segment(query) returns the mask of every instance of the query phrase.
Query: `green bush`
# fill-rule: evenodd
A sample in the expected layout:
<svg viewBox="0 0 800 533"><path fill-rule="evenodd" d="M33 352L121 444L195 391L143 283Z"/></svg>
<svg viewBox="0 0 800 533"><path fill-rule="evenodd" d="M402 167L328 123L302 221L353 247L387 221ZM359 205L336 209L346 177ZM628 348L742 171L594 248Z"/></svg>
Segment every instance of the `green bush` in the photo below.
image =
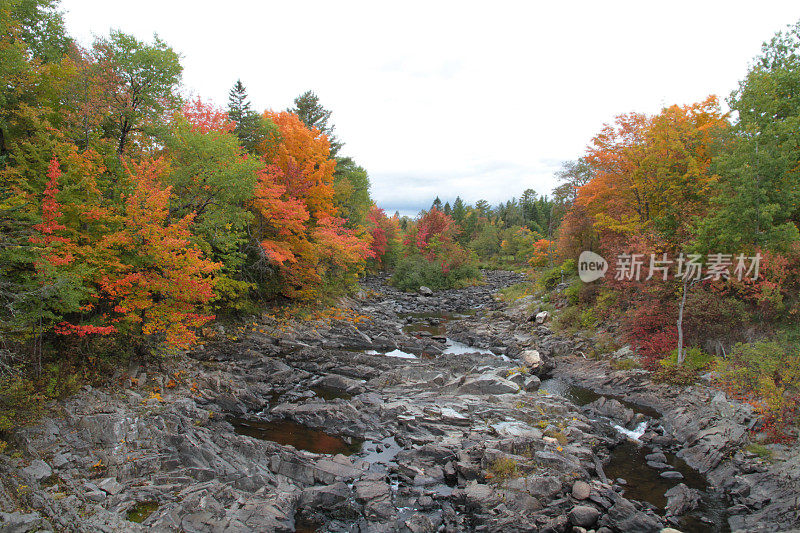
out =
<svg viewBox="0 0 800 533"><path fill-rule="evenodd" d="M588 308L581 311L579 317L581 327L585 329L589 329L597 327L599 322L592 308Z"/></svg>
<svg viewBox="0 0 800 533"><path fill-rule="evenodd" d="M581 310L576 306L570 306L562 309L555 317L553 323L553 328L558 331L573 331L581 328Z"/></svg>
<svg viewBox="0 0 800 533"><path fill-rule="evenodd" d="M393 285L404 291L415 291L421 286L426 286L434 290L461 287L473 283L481 277L480 271L474 263L464 263L444 273L441 261L429 261L418 255L410 255L400 259L391 280Z"/></svg>
<svg viewBox="0 0 800 533"><path fill-rule="evenodd" d="M580 298L581 288L582 282L579 280L575 280L568 286L564 292L568 305L576 305L580 303Z"/></svg>
<svg viewBox="0 0 800 533"><path fill-rule="evenodd" d="M772 341L760 341L753 343L738 343L727 358L719 361L717 367L721 377L722 383L729 393L747 400L756 405L763 417L763 428L774 441L788 441L786 427L796 422L800 397L800 348L795 345Z"/></svg>
<svg viewBox="0 0 800 533"><path fill-rule="evenodd" d="M538 277L537 282L541 287L547 290L551 290L557 286L562 280L562 273L564 280L570 279L576 275L577 269L576 263L572 258L559 265L557 265L549 269L542 271Z"/></svg>
<svg viewBox="0 0 800 533"><path fill-rule="evenodd" d="M703 351L697 347L691 347L686 350L686 356L681 367L677 367L677 349L672 351L670 355L664 358L659 361L660 368L657 369L654 375L655 381L666 382L681 385L687 385L696 381L698 374L702 371L710 369L713 363L713 356Z"/></svg>

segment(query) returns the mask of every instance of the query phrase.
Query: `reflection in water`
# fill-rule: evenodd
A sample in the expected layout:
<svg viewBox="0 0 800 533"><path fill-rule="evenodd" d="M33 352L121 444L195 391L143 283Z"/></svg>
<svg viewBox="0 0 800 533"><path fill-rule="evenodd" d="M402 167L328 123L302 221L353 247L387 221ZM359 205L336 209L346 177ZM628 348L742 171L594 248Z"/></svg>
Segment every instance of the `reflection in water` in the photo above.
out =
<svg viewBox="0 0 800 533"><path fill-rule="evenodd" d="M336 454L351 455L360 451L363 441L358 439L330 435L322 431L310 428L288 420L265 421L231 417L226 418L234 427L237 434L245 435L262 440L272 441L284 445L291 445L298 449L323 454Z"/></svg>
<svg viewBox="0 0 800 533"><path fill-rule="evenodd" d="M592 402L603 396L610 399L615 399L635 412L656 419L661 417L660 413L654 409L647 406L635 403L618 396L610 394L601 395L590 389L571 384L560 378L551 378L542 381L541 389L568 399L577 405L582 406Z"/></svg>
<svg viewBox="0 0 800 533"><path fill-rule="evenodd" d="M667 500L664 493L680 483L701 491L701 503L699 509L680 520L680 529L686 533L701 532L729 532L727 522L727 505L721 496L713 492L708 492L709 487L704 477L672 454L665 452L666 462L671 466L671 470L678 471L683 475L683 479L676 480L666 479L660 476L661 471L647 466L646 454L652 453L652 450L633 441L627 441L612 450L610 461L605 467L606 474L611 478L622 478L626 480L625 493L626 498L645 501L655 506L663 513ZM701 521L700 516L706 517L708 521Z"/></svg>
<svg viewBox="0 0 800 533"><path fill-rule="evenodd" d="M540 389L552 394L566 398L576 405L581 406L586 405L600 398L600 395L590 389L573 385L559 378L550 378L542 381Z"/></svg>
<svg viewBox="0 0 800 533"><path fill-rule="evenodd" d="M341 390L330 387L322 386L315 386L308 389L315 393L315 395L319 397L328 401L336 399L343 399L348 400L352 398L352 394L346 392Z"/></svg>

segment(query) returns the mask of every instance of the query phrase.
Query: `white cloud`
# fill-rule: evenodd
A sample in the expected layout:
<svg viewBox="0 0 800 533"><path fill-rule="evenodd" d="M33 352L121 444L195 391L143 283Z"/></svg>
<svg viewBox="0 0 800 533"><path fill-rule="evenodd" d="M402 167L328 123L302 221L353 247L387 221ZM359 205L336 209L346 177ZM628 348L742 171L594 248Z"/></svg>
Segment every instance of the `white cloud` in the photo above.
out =
<svg viewBox="0 0 800 533"><path fill-rule="evenodd" d="M345 151L371 172L374 199L389 212L427 207L433 197L499 200L519 195L528 186L545 195L552 188L555 162L580 156L593 135L617 114L630 111L655 112L664 104L693 102L713 93L726 97L746 71L747 65L773 33L800 18L800 6L796 1L764 2L755 7L751 2L712 1L634 2L402 2L241 2L233 3L175 0L120 3L103 0L62 0L70 32L84 42L115 27L147 40L155 31L184 56L184 85L198 94L224 105L230 86L241 77L256 107L280 109L290 106L294 97L307 89L315 90L332 114Z"/></svg>

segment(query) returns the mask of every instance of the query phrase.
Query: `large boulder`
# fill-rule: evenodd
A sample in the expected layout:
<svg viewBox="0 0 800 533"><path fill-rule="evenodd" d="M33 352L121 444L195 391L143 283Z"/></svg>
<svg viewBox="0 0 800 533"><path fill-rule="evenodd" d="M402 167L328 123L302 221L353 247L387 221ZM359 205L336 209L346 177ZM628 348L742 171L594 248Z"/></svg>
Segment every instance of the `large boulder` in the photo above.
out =
<svg viewBox="0 0 800 533"><path fill-rule="evenodd" d="M40 481L51 476L53 472L49 465L40 459L36 459L27 467L22 470L28 476L38 481Z"/></svg>
<svg viewBox="0 0 800 533"><path fill-rule="evenodd" d="M594 507L584 505L580 505L575 507L569 512L568 516L570 523L576 526L587 528L593 526L597 521L601 513Z"/></svg>
<svg viewBox="0 0 800 533"><path fill-rule="evenodd" d="M474 378L469 378L459 387L458 392L461 394L483 395L516 393L520 391L520 386L513 382L495 375L487 373Z"/></svg>
<svg viewBox="0 0 800 533"><path fill-rule="evenodd" d="M536 350L532 349L528 350L521 351L520 358L527 367L534 369L542 365L543 361L540 352Z"/></svg>
<svg viewBox="0 0 800 533"><path fill-rule="evenodd" d="M584 410L590 412L600 415L613 420L626 427L634 421L635 413L632 409L625 407L622 403L615 399L611 399L601 396L600 398L584 406Z"/></svg>
<svg viewBox="0 0 800 533"><path fill-rule="evenodd" d="M700 493L695 489L687 487L683 482L668 490L665 494L668 499L666 510L667 514L673 516L680 516L697 508L700 502Z"/></svg>

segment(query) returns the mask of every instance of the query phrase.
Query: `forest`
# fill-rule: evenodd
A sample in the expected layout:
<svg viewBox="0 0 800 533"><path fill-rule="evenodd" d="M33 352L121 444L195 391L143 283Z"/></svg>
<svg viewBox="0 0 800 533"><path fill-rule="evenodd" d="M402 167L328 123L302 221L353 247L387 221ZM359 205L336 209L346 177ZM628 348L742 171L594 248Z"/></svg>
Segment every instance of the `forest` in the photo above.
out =
<svg viewBox="0 0 800 533"><path fill-rule="evenodd" d="M415 292L422 285L435 290L481 283L481 268L527 271L532 279L515 294L546 293L563 331L601 329L611 345L618 339L633 346L644 366L685 382L713 369L728 392L751 400L767 413L777 439L797 411L800 364L800 23L771 38L723 105L715 95L694 103L669 105L653 116L634 112L611 118L576 159L565 163L557 174L559 186L545 196L521 184L519 197L500 204L438 198L415 218L388 216L370 197L368 172L345 153L328 111L312 91L299 95L289 110L255 110L242 83L234 79L226 108L184 91L179 54L157 36L147 43L115 30L84 49L69 37L55 0L11 0L0 7L0 218L2 242L0 249L0 432L26 421L23 406L66 395L120 359L168 356L193 346L216 321L233 321L282 306L316 306L357 290L357 280L367 272L388 272L395 287ZM717 275L619 277L620 258L643 257L643 273L656 267L649 258L693 257L700 267L721 266ZM590 250L610 260L608 276L587 284L576 276L581 252ZM756 276L736 278L736 257L761 258Z"/></svg>

